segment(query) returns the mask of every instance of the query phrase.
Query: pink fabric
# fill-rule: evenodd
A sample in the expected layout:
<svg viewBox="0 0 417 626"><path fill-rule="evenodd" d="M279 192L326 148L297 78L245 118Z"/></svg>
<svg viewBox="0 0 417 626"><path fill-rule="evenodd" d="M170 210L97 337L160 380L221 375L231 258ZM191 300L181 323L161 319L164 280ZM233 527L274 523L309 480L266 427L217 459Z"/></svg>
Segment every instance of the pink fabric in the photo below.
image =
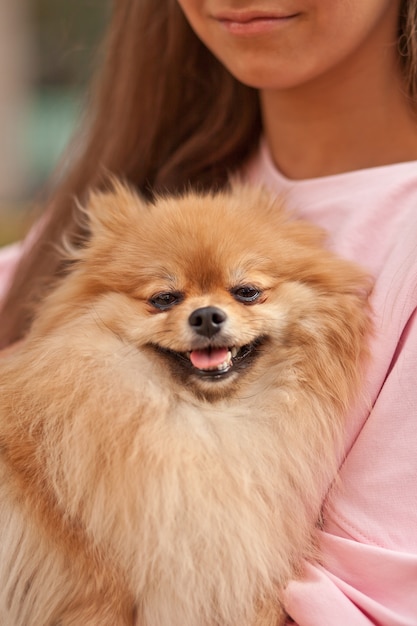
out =
<svg viewBox="0 0 417 626"><path fill-rule="evenodd" d="M299 626L417 626L417 258L417 161L357 171L318 179L289 181L275 169L264 143L259 152L249 165L246 174L249 181L264 184L279 195L284 194L288 205L304 217L327 229L330 247L342 255L359 263L370 271L376 280L372 303L375 312L376 332L371 347L373 358L365 379L365 387L372 404L371 413L362 406L351 416L346 441L346 458L340 470L341 483L330 495L325 505L325 527L319 534L323 558L321 566L307 565L305 579L289 584L286 596L288 612Z"/></svg>
<svg viewBox="0 0 417 626"><path fill-rule="evenodd" d="M2 300L4 297L11 280L19 259L22 252L22 248L21 244L17 243L5 247L0 250L0 306Z"/></svg>

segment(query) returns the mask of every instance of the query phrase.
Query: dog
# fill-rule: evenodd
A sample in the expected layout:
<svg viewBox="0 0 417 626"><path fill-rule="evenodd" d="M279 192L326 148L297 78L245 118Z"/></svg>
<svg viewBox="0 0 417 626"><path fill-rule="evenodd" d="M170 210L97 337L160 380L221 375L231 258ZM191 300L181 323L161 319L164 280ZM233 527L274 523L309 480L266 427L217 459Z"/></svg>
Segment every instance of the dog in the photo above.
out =
<svg viewBox="0 0 417 626"><path fill-rule="evenodd" d="M115 182L110 190L92 193L85 210L89 233L82 246L67 246L69 269L41 303L34 322L21 347L0 361L0 624L23 626L276 626L286 621L281 595L289 580L301 576L305 561L319 559L315 538L322 502L337 472L348 409L358 396L370 329L369 280L365 272L326 249L324 232L291 214L264 190L235 184L231 191L162 196L146 202L124 183Z"/></svg>

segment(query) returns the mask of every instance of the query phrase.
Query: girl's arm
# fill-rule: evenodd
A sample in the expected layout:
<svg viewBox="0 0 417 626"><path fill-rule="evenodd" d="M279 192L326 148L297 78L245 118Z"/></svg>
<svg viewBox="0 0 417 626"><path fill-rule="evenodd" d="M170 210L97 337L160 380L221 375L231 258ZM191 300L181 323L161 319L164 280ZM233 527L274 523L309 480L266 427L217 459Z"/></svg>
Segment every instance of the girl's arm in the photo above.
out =
<svg viewBox="0 0 417 626"><path fill-rule="evenodd" d="M22 247L21 243L16 243L7 246L0 249L0 307L16 268L22 252Z"/></svg>

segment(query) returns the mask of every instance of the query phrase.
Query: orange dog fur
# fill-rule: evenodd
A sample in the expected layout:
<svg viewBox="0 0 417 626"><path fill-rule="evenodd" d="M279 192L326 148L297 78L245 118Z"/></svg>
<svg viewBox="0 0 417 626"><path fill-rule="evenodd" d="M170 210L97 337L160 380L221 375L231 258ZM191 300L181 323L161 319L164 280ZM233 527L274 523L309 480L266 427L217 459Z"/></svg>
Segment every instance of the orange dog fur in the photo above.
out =
<svg viewBox="0 0 417 626"><path fill-rule="evenodd" d="M285 620L279 594L291 578L301 575L303 560L317 558L314 537L324 495L336 473L347 410L360 389L361 368L370 323L367 303L368 279L362 271L323 248L323 232L291 216L265 192L244 187L216 194L186 194L180 198L161 197L148 204L117 182L113 191L93 194L86 210L92 235L81 249L70 250L71 271L45 299L29 334L21 348L0 362L0 623L21 626L274 626Z"/></svg>

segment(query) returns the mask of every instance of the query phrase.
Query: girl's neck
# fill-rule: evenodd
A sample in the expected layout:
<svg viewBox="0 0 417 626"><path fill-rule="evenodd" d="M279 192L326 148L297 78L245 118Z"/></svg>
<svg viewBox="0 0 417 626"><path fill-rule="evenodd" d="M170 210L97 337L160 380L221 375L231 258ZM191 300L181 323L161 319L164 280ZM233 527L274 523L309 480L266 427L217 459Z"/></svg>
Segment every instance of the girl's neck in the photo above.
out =
<svg viewBox="0 0 417 626"><path fill-rule="evenodd" d="M394 55L391 61L376 59L371 63L352 64L308 83L288 90L265 90L260 93L265 136L274 161L282 173L292 179L312 178L365 168L405 161L417 160L417 114L412 109L405 92L397 62Z"/></svg>

